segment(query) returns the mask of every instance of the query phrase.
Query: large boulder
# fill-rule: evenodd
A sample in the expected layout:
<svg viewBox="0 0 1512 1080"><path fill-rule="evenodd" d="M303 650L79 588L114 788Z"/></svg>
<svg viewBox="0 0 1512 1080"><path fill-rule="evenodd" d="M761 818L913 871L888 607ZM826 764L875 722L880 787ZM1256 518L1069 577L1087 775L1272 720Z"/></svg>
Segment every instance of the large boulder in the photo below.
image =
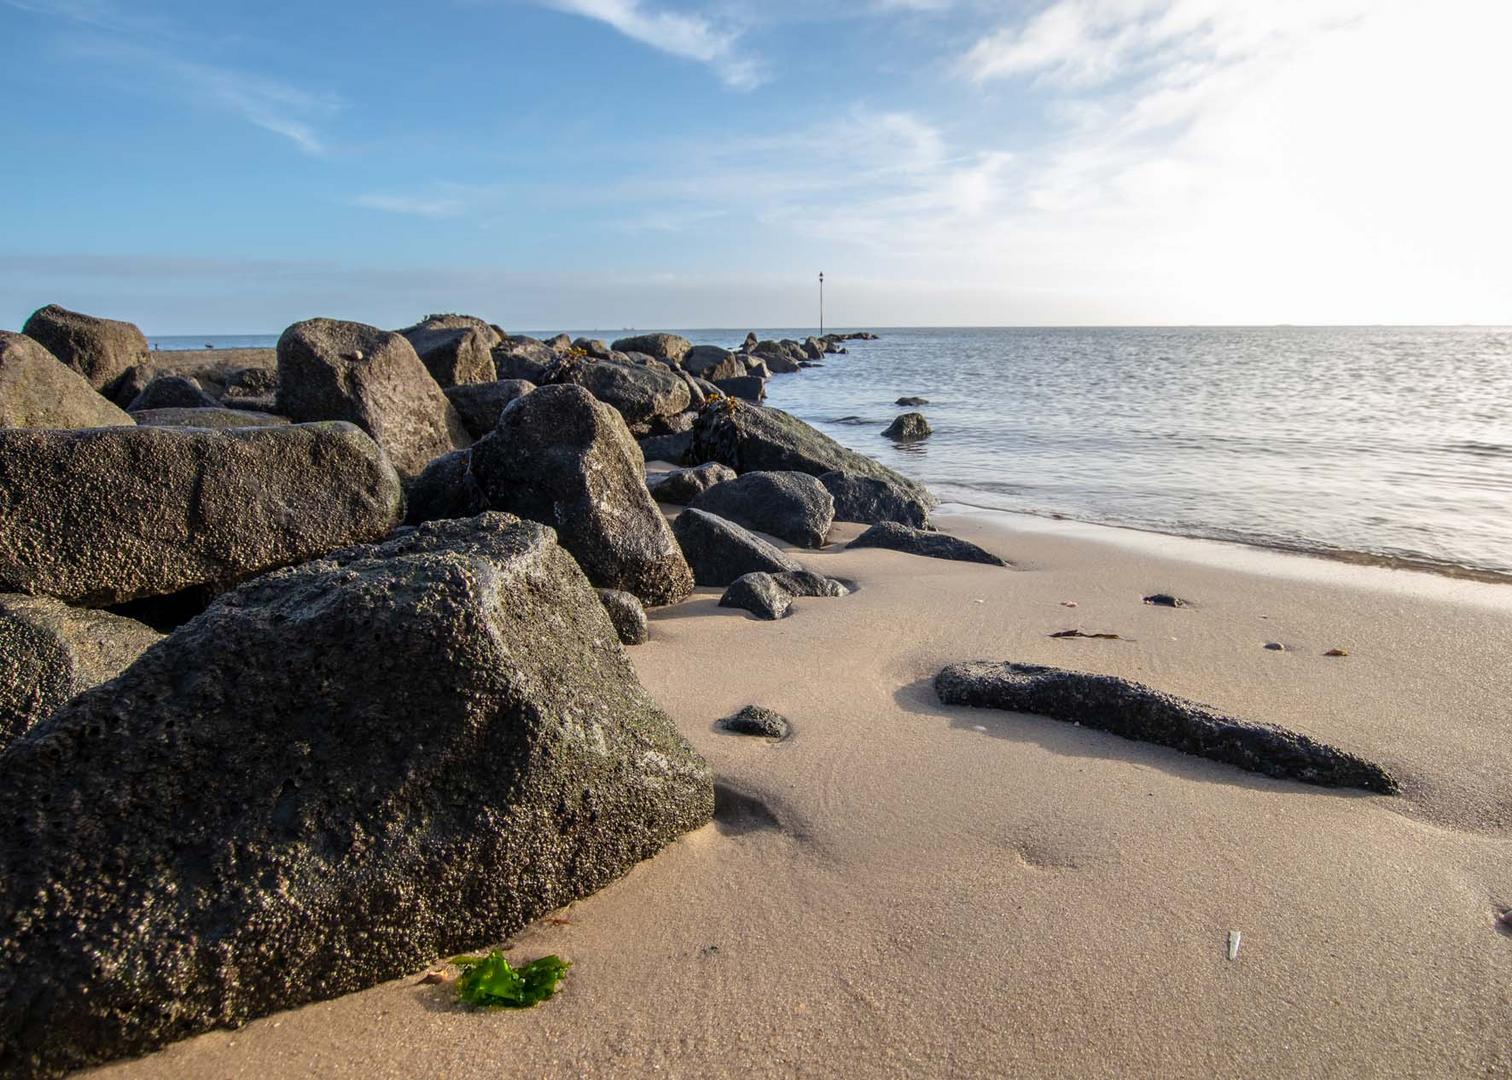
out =
<svg viewBox="0 0 1512 1080"><path fill-rule="evenodd" d="M405 337L363 324L320 318L294 324L283 333L278 344L277 412L298 421L338 420L353 423L373 437L402 476L417 476L432 459L472 442L460 419Z"/></svg>
<svg viewBox="0 0 1512 1080"><path fill-rule="evenodd" d="M576 385L542 386L505 407L493 432L473 447L470 470L491 507L555 526L563 545L575 555L594 585L631 592L649 606L677 603L691 592L694 581L675 539L645 485L641 453L619 413Z"/></svg>
<svg viewBox="0 0 1512 1080"><path fill-rule="evenodd" d="M504 407L517 398L535 389L535 384L521 379L506 379L490 382L450 387L444 391L471 437L475 439L483 437L494 428Z"/></svg>
<svg viewBox="0 0 1512 1080"><path fill-rule="evenodd" d="M219 408L220 402L206 393L201 383L195 377L178 374L161 374L151 379L148 383L126 406L127 411L134 412L157 409L180 408Z"/></svg>
<svg viewBox="0 0 1512 1080"><path fill-rule="evenodd" d="M819 479L834 499L836 520L868 524L890 521L920 529L928 527L932 501L924 499L913 487L906 489L878 478L835 471L820 474Z"/></svg>
<svg viewBox="0 0 1512 1080"><path fill-rule="evenodd" d="M0 592L0 750L83 691L116 676L162 636L150 628L130 618L98 610L74 608L52 598Z"/></svg>
<svg viewBox="0 0 1512 1080"><path fill-rule="evenodd" d="M927 512L938 503L925 487L867 457L850 450L780 409L723 400L704 407L695 423L686 463L722 462L739 472L792 470L818 475L833 471L880 480L897 490L900 496L914 500Z"/></svg>
<svg viewBox="0 0 1512 1080"><path fill-rule="evenodd" d="M286 426L290 423L288 418L246 409L214 408L159 408L137 411L130 414L137 424L150 426L190 428L207 428L221 430L248 428Z"/></svg>
<svg viewBox="0 0 1512 1080"><path fill-rule="evenodd" d="M773 544L726 519L700 510L689 508L678 514L671 527L699 586L723 587L752 572L777 573L802 571L801 564Z"/></svg>
<svg viewBox="0 0 1512 1080"><path fill-rule="evenodd" d="M84 315L52 304L34 312L23 327L21 332L39 343L61 361L79 373L97 390L103 390L126 370L149 359L148 341L134 324Z"/></svg>
<svg viewBox="0 0 1512 1080"><path fill-rule="evenodd" d="M398 521L403 507L399 479L373 440L349 424L329 423L222 431L144 426L77 431L0 429L0 500L5 528L0 529L0 590L47 595L89 606L107 606L202 586L222 589L263 571L312 558L339 547L384 536Z"/></svg>
<svg viewBox="0 0 1512 1080"><path fill-rule="evenodd" d="M736 354L716 346L699 345L689 350L682 360L681 365L682 369L691 375L711 381L742 376L746 373L746 366Z"/></svg>
<svg viewBox="0 0 1512 1080"><path fill-rule="evenodd" d="M685 338L664 332L617 339L611 346L613 351L620 352L643 353L674 366L680 365L681 361L692 348L692 343Z"/></svg>
<svg viewBox="0 0 1512 1080"><path fill-rule="evenodd" d="M715 801L711 774L639 683L596 594L548 529L499 515L411 531L380 547L360 548L260 578L216 602L112 681L80 696L4 753L0 801L0 1073L20 1077L55 1074L395 979L443 957L504 940L537 917L603 887L683 833L709 822Z"/></svg>
<svg viewBox="0 0 1512 1080"><path fill-rule="evenodd" d="M657 502L686 505L703 492L716 485L736 478L734 471L717 463L708 463L694 468L678 470L648 479L648 487Z"/></svg>
<svg viewBox="0 0 1512 1080"><path fill-rule="evenodd" d="M691 397L688 386L681 377L658 365L654 367L607 361L582 361L570 360L558 364L547 376L547 381L554 384L570 383L584 388L600 401L616 409L631 427L656 419L676 416L689 408Z"/></svg>
<svg viewBox="0 0 1512 1080"><path fill-rule="evenodd" d="M834 518L834 500L817 478L802 472L783 471L779 472L751 472L712 486L695 496L688 505L752 529L770 534L803 547L822 548Z"/></svg>
<svg viewBox="0 0 1512 1080"><path fill-rule="evenodd" d="M499 341L498 335L482 320L466 316L450 315L431 315L419 323L399 331L409 342L438 385L444 388L462 385L493 382L497 377L492 350Z"/></svg>
<svg viewBox="0 0 1512 1080"><path fill-rule="evenodd" d="M81 428L132 425L134 420L100 394L76 371L62 363L39 343L22 334L0 331L0 427L51 428Z"/></svg>
<svg viewBox="0 0 1512 1080"><path fill-rule="evenodd" d="M968 541L935 531L912 528L895 522L885 521L874 525L849 543L848 548L882 548L935 559L970 562L996 566L1009 566L1005 560Z"/></svg>

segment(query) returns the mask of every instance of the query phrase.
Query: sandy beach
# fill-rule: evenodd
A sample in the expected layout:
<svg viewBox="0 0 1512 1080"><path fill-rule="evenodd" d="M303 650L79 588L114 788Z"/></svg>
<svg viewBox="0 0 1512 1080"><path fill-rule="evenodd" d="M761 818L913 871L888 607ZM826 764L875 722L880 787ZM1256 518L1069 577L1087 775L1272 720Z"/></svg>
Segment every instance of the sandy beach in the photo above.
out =
<svg viewBox="0 0 1512 1080"><path fill-rule="evenodd" d="M791 617L771 624L717 605L718 589L652 615L652 641L629 651L641 680L715 771L721 803L717 821L510 943L513 960L557 952L575 964L559 997L527 1013L473 1013L456 1006L451 985L417 985L419 976L182 1042L152 1056L91 1071L100 1078L521 1076L838 1077L876 1076L1491 1077L1512 1073L1512 940L1494 926L1512 895L1512 744L1507 737L1512 590L1499 586L1188 540L945 507L936 524L1010 559L1010 570L842 546L860 527L837 524L826 550L795 552L809 568L856 583L850 597L796 600ZM1125 676L1256 721L1282 724L1384 765L1403 783L1402 797L1370 796L1287 783L1041 717L941 706L930 683L943 664L972 659L1017 660ZM724 733L715 721L753 702L787 715L794 734L781 744ZM1192 602L1182 610L1146 606L1141 597L1163 591ZM1070 628L1119 634L1122 640L1051 639ZM1236 959L1226 957L1233 930L1243 934Z"/></svg>

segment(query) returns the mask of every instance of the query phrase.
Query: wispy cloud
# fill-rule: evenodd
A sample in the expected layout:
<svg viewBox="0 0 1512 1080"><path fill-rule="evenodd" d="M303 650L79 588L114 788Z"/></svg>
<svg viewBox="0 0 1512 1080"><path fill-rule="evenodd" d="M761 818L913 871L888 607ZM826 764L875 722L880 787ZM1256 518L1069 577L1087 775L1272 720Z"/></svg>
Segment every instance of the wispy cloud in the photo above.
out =
<svg viewBox="0 0 1512 1080"><path fill-rule="evenodd" d="M321 155L328 148L319 128L344 107L335 95L310 91L279 79L234 67L185 58L188 48L179 28L158 19L126 10L110 0L2 0L11 8L61 21L71 28L59 46L68 56L97 60L129 74L133 87L161 86L168 97L212 106L288 140L306 154ZM94 33L78 34L80 28Z"/></svg>
<svg viewBox="0 0 1512 1080"><path fill-rule="evenodd" d="M539 0L550 8L603 22L627 37L668 54L696 61L711 66L726 84L737 89L750 89L763 82L764 74L760 61L737 51L743 34L740 27L707 15L657 9L639 0Z"/></svg>
<svg viewBox="0 0 1512 1080"><path fill-rule="evenodd" d="M414 193L374 192L361 194L352 199L352 204L359 207L389 213L433 219L443 219L461 216L472 207L472 203L459 185L437 185L435 189L427 193Z"/></svg>

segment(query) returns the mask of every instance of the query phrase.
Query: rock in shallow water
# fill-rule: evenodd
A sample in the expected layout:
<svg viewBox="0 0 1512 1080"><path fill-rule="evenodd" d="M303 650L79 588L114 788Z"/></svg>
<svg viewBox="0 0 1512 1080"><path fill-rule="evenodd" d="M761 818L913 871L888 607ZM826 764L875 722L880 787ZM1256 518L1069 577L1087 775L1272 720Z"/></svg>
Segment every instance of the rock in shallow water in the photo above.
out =
<svg viewBox="0 0 1512 1080"><path fill-rule="evenodd" d="M116 676L138 658L144 650L161 639L161 635L136 620L97 610L73 608L52 598L0 593L0 750L81 692Z"/></svg>
<svg viewBox="0 0 1512 1080"><path fill-rule="evenodd" d="M710 403L698 414L686 460L693 465L716 460L742 473L757 471L798 471L817 476L833 471L879 480L920 503L926 513L938 503L927 489L873 460L848 449L782 410L726 400Z"/></svg>
<svg viewBox="0 0 1512 1080"><path fill-rule="evenodd" d="M75 431L0 429L0 590L49 595L77 604L108 606L203 585L223 590L259 572L308 559L339 547L382 537L397 523L403 502L399 479L373 441L350 424L331 423L218 431L143 426Z"/></svg>
<svg viewBox="0 0 1512 1080"><path fill-rule="evenodd" d="M848 548L883 548L936 559L971 562L997 566L1009 566L1006 561L967 541L939 532L917 529L891 522L883 522L873 526L849 543Z"/></svg>
<svg viewBox="0 0 1512 1080"><path fill-rule="evenodd" d="M638 683L595 592L546 527L490 515L415 529L382 546L359 548L261 578L222 598L110 683L84 693L0 757L0 1075L51 1075L301 1004L366 988L515 933L530 920L602 887L714 813L712 775Z"/></svg>
<svg viewBox="0 0 1512 1080"><path fill-rule="evenodd" d="M1398 794L1398 783L1380 766L1285 728L1239 720L1192 701L1172 696L1124 679L1029 664L976 662L946 666L935 679L936 692L944 704L994 708L1039 715L1113 733L1128 739L1153 743L1264 775L1323 786L1358 788L1384 794Z"/></svg>
<svg viewBox="0 0 1512 1080"><path fill-rule="evenodd" d="M932 434L932 429L923 415L915 411L898 416L883 433L886 437L905 441L922 439Z"/></svg>

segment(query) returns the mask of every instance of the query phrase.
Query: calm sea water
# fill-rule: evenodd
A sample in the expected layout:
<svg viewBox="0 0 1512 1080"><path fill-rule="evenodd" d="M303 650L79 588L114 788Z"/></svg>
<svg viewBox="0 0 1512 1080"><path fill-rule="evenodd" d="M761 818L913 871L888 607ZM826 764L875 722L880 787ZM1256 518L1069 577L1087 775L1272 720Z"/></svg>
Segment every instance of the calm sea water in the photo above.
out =
<svg viewBox="0 0 1512 1080"><path fill-rule="evenodd" d="M928 484L944 499L981 506L1325 553L1360 554L1439 567L1512 574L1512 329L1504 328L1288 328L894 329L799 374L775 378L768 399L842 442ZM880 433L898 412L897 397L923 395L934 435L918 444L895 444ZM272 345L275 337L173 339L222 347ZM743 331L682 331L694 340L735 346ZM779 330L761 335L802 338L811 331Z"/></svg>

